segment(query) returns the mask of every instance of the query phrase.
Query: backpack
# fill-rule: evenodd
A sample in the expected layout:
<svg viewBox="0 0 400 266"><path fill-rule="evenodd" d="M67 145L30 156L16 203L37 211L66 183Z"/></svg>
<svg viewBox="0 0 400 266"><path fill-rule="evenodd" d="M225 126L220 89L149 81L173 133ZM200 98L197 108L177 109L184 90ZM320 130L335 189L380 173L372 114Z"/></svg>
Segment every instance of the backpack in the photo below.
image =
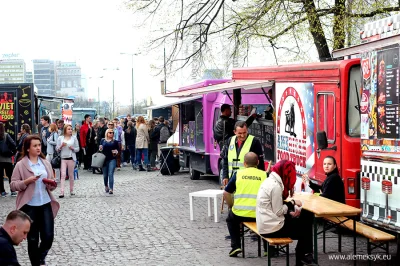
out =
<svg viewBox="0 0 400 266"><path fill-rule="evenodd" d="M16 146L12 139L9 140L8 138L9 138L7 133L4 133L4 139L0 141L0 152L2 156L6 157L10 157L16 154Z"/></svg>
<svg viewBox="0 0 400 266"><path fill-rule="evenodd" d="M160 143L166 143L168 140L170 136L170 132L167 126L163 126L160 130Z"/></svg>

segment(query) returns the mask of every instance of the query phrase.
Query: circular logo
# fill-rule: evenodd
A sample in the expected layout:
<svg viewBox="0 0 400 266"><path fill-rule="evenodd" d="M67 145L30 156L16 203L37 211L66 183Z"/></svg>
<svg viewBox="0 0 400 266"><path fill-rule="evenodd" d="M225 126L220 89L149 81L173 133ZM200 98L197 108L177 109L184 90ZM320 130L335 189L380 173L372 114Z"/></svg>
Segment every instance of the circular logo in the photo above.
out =
<svg viewBox="0 0 400 266"><path fill-rule="evenodd" d="M369 103L369 99L368 95L364 92L363 91L360 105L360 109L362 113L363 113L367 112Z"/></svg>

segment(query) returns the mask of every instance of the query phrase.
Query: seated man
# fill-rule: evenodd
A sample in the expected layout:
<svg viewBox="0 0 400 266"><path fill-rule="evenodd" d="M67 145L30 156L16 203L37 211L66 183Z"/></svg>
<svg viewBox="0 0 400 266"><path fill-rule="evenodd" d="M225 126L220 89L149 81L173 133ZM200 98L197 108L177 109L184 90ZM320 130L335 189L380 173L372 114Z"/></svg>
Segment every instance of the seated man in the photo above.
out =
<svg viewBox="0 0 400 266"><path fill-rule="evenodd" d="M259 188L267 176L267 172L257 169L258 163L258 155L253 152L248 152L244 157L244 163L245 169L239 170L232 175L227 186L226 187L223 196L230 209L226 220L231 239L231 245L232 249L229 254L230 257L235 257L242 252L241 248L240 233L240 223L248 221L256 222L256 199ZM234 193L235 200L233 202L232 194Z"/></svg>
<svg viewBox="0 0 400 266"><path fill-rule="evenodd" d="M0 265L13 266L20 265L18 262L16 252L13 245L18 245L26 238L31 226L32 221L28 215L23 212L19 210L14 210L8 214L4 225L0 229Z"/></svg>

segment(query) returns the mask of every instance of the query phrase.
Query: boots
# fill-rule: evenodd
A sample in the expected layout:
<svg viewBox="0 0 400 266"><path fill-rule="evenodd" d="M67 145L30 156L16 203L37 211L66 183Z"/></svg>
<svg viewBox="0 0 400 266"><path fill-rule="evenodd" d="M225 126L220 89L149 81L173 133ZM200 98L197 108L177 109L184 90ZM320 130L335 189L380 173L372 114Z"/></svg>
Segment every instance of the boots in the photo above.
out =
<svg viewBox="0 0 400 266"><path fill-rule="evenodd" d="M142 165L143 164L139 164L138 167L138 171L145 171L145 170Z"/></svg>

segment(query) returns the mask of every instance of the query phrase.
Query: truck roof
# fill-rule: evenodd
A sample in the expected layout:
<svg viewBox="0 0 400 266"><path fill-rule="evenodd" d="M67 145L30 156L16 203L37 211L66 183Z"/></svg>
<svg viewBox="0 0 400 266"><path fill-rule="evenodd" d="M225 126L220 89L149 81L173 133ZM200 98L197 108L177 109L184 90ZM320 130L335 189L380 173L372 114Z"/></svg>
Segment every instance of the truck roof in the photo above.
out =
<svg viewBox="0 0 400 266"><path fill-rule="evenodd" d="M330 81L335 82L339 81L340 75L340 70L348 65L353 65L360 62L360 59L348 59L350 60L345 60L299 64L284 65L272 66L252 67L233 69L232 72L232 78L235 80L259 80L282 81L294 82L299 81L315 82L322 81Z"/></svg>

